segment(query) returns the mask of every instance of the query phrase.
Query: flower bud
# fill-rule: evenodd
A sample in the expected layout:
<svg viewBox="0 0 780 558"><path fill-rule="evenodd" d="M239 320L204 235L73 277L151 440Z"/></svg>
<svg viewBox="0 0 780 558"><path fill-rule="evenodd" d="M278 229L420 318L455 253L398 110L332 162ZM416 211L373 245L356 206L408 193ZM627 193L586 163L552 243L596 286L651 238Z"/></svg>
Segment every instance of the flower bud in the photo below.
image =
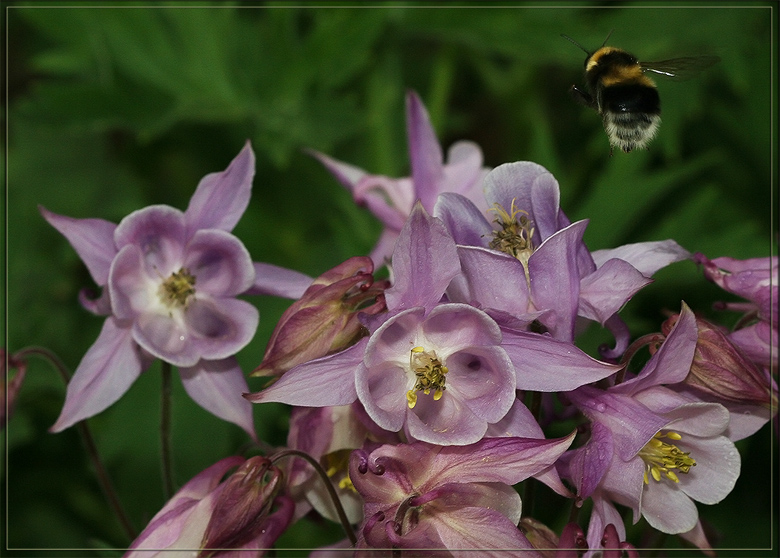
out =
<svg viewBox="0 0 780 558"><path fill-rule="evenodd" d="M556 550L550 551L550 549L557 549L559 545L559 539L554 531L541 522L531 517L523 517L518 526L523 533L534 548L540 550L542 555L551 558L557 558L558 554ZM576 558L576 553L571 557ZM543 551L548 549L548 553ZM566 558L566 556L561 557Z"/></svg>
<svg viewBox="0 0 780 558"><path fill-rule="evenodd" d="M373 281L373 263L369 257L353 257L325 273L316 279L299 300L292 304L280 319L271 337L262 362L253 372L251 376L278 376L297 365L348 348L367 333L358 319L358 313L376 314L386 309L383 293L388 281Z"/></svg>
<svg viewBox="0 0 780 558"><path fill-rule="evenodd" d="M201 549L226 548L239 548L257 537L263 529L267 528L267 519L276 498L284 486L282 473L266 457L254 456L245 462L226 480L217 500L202 540Z"/></svg>
<svg viewBox="0 0 780 558"><path fill-rule="evenodd" d="M697 317L698 338L691 369L683 383L697 390L713 396L721 401L742 404L762 405L767 407L777 405L777 396L770 390L767 378L757 366L746 356L742 350L731 342L723 329L707 321ZM674 315L661 326L663 332L666 336L679 316Z"/></svg>

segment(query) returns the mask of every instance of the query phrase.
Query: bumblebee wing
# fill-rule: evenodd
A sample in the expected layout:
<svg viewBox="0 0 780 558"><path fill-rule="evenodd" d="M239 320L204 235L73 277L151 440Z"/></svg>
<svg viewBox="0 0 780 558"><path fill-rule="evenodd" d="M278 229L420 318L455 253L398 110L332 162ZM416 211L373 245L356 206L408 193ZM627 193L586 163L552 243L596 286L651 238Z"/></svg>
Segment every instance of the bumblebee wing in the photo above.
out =
<svg viewBox="0 0 780 558"><path fill-rule="evenodd" d="M660 76L676 81L684 81L694 77L703 70L714 65L721 60L719 56L698 56L694 57L684 57L654 62L640 62L643 72L652 72Z"/></svg>

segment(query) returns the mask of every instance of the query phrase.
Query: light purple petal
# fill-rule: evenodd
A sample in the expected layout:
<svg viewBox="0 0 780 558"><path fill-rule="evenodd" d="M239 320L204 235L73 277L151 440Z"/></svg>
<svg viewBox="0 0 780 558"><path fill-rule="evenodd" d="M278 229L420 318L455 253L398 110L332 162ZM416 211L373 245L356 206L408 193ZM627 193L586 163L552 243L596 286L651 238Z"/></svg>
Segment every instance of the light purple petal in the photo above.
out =
<svg viewBox="0 0 780 558"><path fill-rule="evenodd" d="M691 254L672 239L668 240L637 243L624 245L617 248L592 252L592 257L599 268L610 259L618 258L629 263L647 277L651 277L656 272L670 264L690 258Z"/></svg>
<svg viewBox="0 0 780 558"><path fill-rule="evenodd" d="M449 372L447 378L448 389L443 398L453 395L459 397L474 414L490 423L498 422L508 413L515 400L515 390L516 382L515 371L511 361L504 350L497 346L472 346L448 356L446 362Z"/></svg>
<svg viewBox="0 0 780 558"><path fill-rule="evenodd" d="M254 262L255 276L255 280L253 286L244 294L253 295L269 295L296 300L300 298L313 281L311 277L302 273L270 264L257 262Z"/></svg>
<svg viewBox="0 0 780 558"><path fill-rule="evenodd" d="M509 255L480 247L458 246L457 250L461 264L462 273L454 278L447 290L448 297L454 302L463 302L484 309L498 309L516 317L528 313L528 286L521 263Z"/></svg>
<svg viewBox="0 0 780 558"><path fill-rule="evenodd" d="M190 339L191 335L186 325L179 320L174 320L167 314L148 312L139 315L133 323L132 329L133 339L145 350L156 357L177 366L183 367L194 366L202 356L198 348Z"/></svg>
<svg viewBox="0 0 780 558"><path fill-rule="evenodd" d="M355 187L368 173L360 168L354 166L334 159L322 153L312 150L307 150L308 154L314 157L324 165L348 191L353 192Z"/></svg>
<svg viewBox="0 0 780 558"><path fill-rule="evenodd" d="M502 335L499 326L486 313L466 304L448 303L435 306L425 318L421 325L421 329L425 339L441 350L443 358L450 353L474 346L497 345L501 343Z"/></svg>
<svg viewBox="0 0 780 558"><path fill-rule="evenodd" d="M683 450L690 453L690 457L696 460L696 465L690 469L689 474L680 474L680 488L691 498L701 503L711 505L720 502L732 491L740 474L741 466L741 461L739 453L733 443L724 436L719 436L712 438L699 438L688 435L683 435L682 439L675 444Z"/></svg>
<svg viewBox="0 0 780 558"><path fill-rule="evenodd" d="M432 211L443 177L443 154L423 103L415 92L409 91L406 96L407 130L413 183L416 196L428 212Z"/></svg>
<svg viewBox="0 0 780 558"><path fill-rule="evenodd" d="M445 548L453 550L456 556L458 549L478 549L479 556L502 558L508 555L521 556L525 558L541 558L542 554L537 551L517 527L500 512L482 507L463 507L458 509L454 509L436 516L435 526Z"/></svg>
<svg viewBox="0 0 780 558"><path fill-rule="evenodd" d="M243 293L252 286L255 278L255 270L249 253L240 240L231 234L222 230L213 229L196 231L186 247L183 265L196 279L195 288L197 292L204 292L214 296L233 296Z"/></svg>
<svg viewBox="0 0 780 558"><path fill-rule="evenodd" d="M102 286L107 284L110 265L117 251L112 238L117 225L101 219L76 219L56 214L39 205L39 210L46 221L66 238L85 264L91 276L97 285Z"/></svg>
<svg viewBox="0 0 780 558"><path fill-rule="evenodd" d="M138 348L133 341L129 328L121 326L115 319L110 317L105 320L99 337L83 357L67 387L66 399L61 413L55 424L51 427L50 432L59 432L81 420L96 415L114 403L126 392L142 371L142 363Z"/></svg>
<svg viewBox="0 0 780 558"><path fill-rule="evenodd" d="M301 406L317 407L343 405L351 404L358 397L355 388L355 378L356 368L361 364L368 339L364 338L356 344L341 352L301 364L284 373L279 380L261 392L245 395L246 399L254 403L271 402L278 402Z"/></svg>
<svg viewBox="0 0 780 558"><path fill-rule="evenodd" d="M487 211L488 207L483 191L483 182L486 175L491 169L482 166L483 162L483 157L481 149L476 143L469 141L458 141L449 148L447 155L447 162L444 168L444 187L440 189L440 194L444 190L461 194L469 199L482 211Z"/></svg>
<svg viewBox="0 0 780 558"><path fill-rule="evenodd" d="M369 255L377 269L383 266L389 266L391 262L393 252L399 236L399 233L393 230L386 228L380 235L379 239Z"/></svg>
<svg viewBox="0 0 780 558"><path fill-rule="evenodd" d="M120 319L132 319L152 308L162 306L158 291L162 282L163 278L155 275L150 275L143 261L143 254L138 246L130 244L123 247L114 259L109 276L108 290L113 314Z"/></svg>
<svg viewBox="0 0 780 558"><path fill-rule="evenodd" d="M486 247L493 236L494 229L485 217L484 213L471 201L460 194L446 192L440 194L434 208L434 216L441 219L457 244L461 245Z"/></svg>
<svg viewBox="0 0 780 558"><path fill-rule="evenodd" d="M406 392L414 386L405 367L393 362L386 362L369 368L362 364L357 369L355 383L357 396L372 420L383 429L394 432L401 429L406 418L407 406Z"/></svg>
<svg viewBox="0 0 780 558"><path fill-rule="evenodd" d="M568 463L568 476L572 481L577 490L578 497L585 499L592 495L609 467L613 457L613 442L611 434L608 428L599 422L592 422L591 437L584 446L573 451Z"/></svg>
<svg viewBox="0 0 780 558"><path fill-rule="evenodd" d="M662 532L670 534L676 534L689 531L695 527L698 521L698 511L692 500L674 482L662 482L649 481L653 484L647 486L642 497L641 510L642 514L651 526Z"/></svg>
<svg viewBox="0 0 780 558"><path fill-rule="evenodd" d="M687 376L692 363L698 337L698 330L694 314L687 305L683 302L681 311L678 320L658 351L651 358L637 377L613 388L617 392L634 394L653 385L681 383Z"/></svg>
<svg viewBox="0 0 780 558"><path fill-rule="evenodd" d="M559 220L560 193L558 183L550 172L542 166L535 163L524 161L504 164L495 168L486 176L484 184L485 196L490 207L496 202L509 212L513 201L516 209L526 211L535 228L537 242L543 241L563 227Z"/></svg>
<svg viewBox="0 0 780 558"><path fill-rule="evenodd" d="M185 214L185 219L188 236L192 235L199 229L219 229L230 232L238 222L246 209L251 195L252 181L255 171L255 156L248 140L244 147L223 172L207 174L203 177L191 199Z"/></svg>
<svg viewBox="0 0 780 558"><path fill-rule="evenodd" d="M214 415L226 421L236 424L256 440L251 403L241 396L249 390L246 381L236 359L232 357L220 360L201 360L193 367L179 369L183 385L186 391L195 402Z"/></svg>
<svg viewBox="0 0 780 558"><path fill-rule="evenodd" d="M547 239L529 258L528 269L531 281L530 295L533 306L538 310L552 310L541 319L555 338L565 341L573 341L575 321L579 303L580 280L577 259L577 254L582 242L582 237L588 221L579 221L557 232Z"/></svg>
<svg viewBox="0 0 780 558"><path fill-rule="evenodd" d="M587 535L587 541L590 549L596 549L601 548L601 542L604 535L604 531L607 525L611 524L615 526L618 532L618 536L620 540L625 540L626 535L623 520L620 514L610 500L604 497L600 491L594 495L593 502L593 507L589 523Z"/></svg>
<svg viewBox="0 0 780 558"><path fill-rule="evenodd" d="M646 277L624 260L618 259L610 259L593 273L583 278L580 284L579 315L598 322L603 325L613 314L617 313L632 296L642 288L653 281Z"/></svg>
<svg viewBox="0 0 780 558"><path fill-rule="evenodd" d="M484 419L477 416L459 399L445 392L442 398L438 401L433 401L433 393L426 395L418 392L418 399L414 408L408 411L405 424L407 435L412 439L439 445L457 445L461 446L474 443L483 438L487 428L487 423Z"/></svg>
<svg viewBox="0 0 780 558"><path fill-rule="evenodd" d="M184 214L178 210L164 205L155 205L138 210L123 218L117 227L114 236L114 241L119 251L129 244L135 245L140 249L146 268L146 273L151 276L168 277L171 273L179 271L183 260L184 248L187 238L184 225Z"/></svg>
<svg viewBox="0 0 780 558"><path fill-rule="evenodd" d="M87 310L92 313L99 316L107 316L112 314L110 297L108 288L103 288L99 296L95 296L96 294L93 290L85 288L80 290L78 296L80 304Z"/></svg>
<svg viewBox="0 0 780 558"><path fill-rule="evenodd" d="M594 359L570 343L556 340L546 335L502 329L503 337L502 346L506 351L515 366L517 374L517 389L546 392L569 391L582 385L597 381L616 373L620 366L604 363Z"/></svg>
<svg viewBox="0 0 780 558"><path fill-rule="evenodd" d="M234 355L248 344L254 336L259 322L259 311L251 304L242 300L230 298L214 298L198 295L185 309L184 316L190 340L195 346L201 357L211 360L219 360Z"/></svg>
<svg viewBox="0 0 780 558"><path fill-rule="evenodd" d="M395 283L385 294L388 309L394 311L417 307L432 308L441 298L450 281L458 272L460 268L455 245L441 221L430 216L421 205L417 204L403 228L397 242L393 256L393 270Z"/></svg>

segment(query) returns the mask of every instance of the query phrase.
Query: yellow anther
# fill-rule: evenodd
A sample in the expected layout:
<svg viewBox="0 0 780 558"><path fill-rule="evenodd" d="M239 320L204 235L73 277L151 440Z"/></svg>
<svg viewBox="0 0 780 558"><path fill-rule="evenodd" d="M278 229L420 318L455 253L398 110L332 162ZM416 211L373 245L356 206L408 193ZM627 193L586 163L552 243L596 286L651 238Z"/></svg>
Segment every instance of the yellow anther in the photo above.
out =
<svg viewBox="0 0 780 558"><path fill-rule="evenodd" d="M649 484L648 471L655 481L660 482L662 476L678 484L680 479L675 471L685 474L689 472L691 467L696 465L696 461L689 456L689 452L683 452L676 445L665 442L660 438L666 438L676 441L682 440L682 436L678 433L669 431L665 433L658 432L640 451L638 455L642 458L646 466L644 477L645 484Z"/></svg>
<svg viewBox="0 0 780 558"><path fill-rule="evenodd" d="M441 399L446 388L446 380L445 376L448 372L448 368L437 358L435 351L426 352L423 346L418 346L411 349L410 360L410 369L414 373L416 378L414 388L406 392L407 404L410 409L414 408L420 391L428 396L433 390L433 398L436 402Z"/></svg>

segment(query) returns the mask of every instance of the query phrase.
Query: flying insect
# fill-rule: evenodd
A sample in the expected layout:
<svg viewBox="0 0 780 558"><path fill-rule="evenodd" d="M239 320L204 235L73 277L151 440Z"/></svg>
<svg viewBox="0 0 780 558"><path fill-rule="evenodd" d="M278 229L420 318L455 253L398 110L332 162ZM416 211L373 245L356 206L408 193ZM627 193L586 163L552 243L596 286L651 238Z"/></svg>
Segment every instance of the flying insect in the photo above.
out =
<svg viewBox="0 0 780 558"><path fill-rule="evenodd" d="M593 52L587 50L567 35L561 35L586 53L585 68L585 90L573 85L570 91L575 100L600 113L612 150L616 147L627 153L635 149L644 149L654 137L660 124L660 99L655 82L645 74L652 73L677 81L687 80L721 60L716 56L683 57L655 62L641 62L632 54L624 50L606 45L609 35L600 48Z"/></svg>

